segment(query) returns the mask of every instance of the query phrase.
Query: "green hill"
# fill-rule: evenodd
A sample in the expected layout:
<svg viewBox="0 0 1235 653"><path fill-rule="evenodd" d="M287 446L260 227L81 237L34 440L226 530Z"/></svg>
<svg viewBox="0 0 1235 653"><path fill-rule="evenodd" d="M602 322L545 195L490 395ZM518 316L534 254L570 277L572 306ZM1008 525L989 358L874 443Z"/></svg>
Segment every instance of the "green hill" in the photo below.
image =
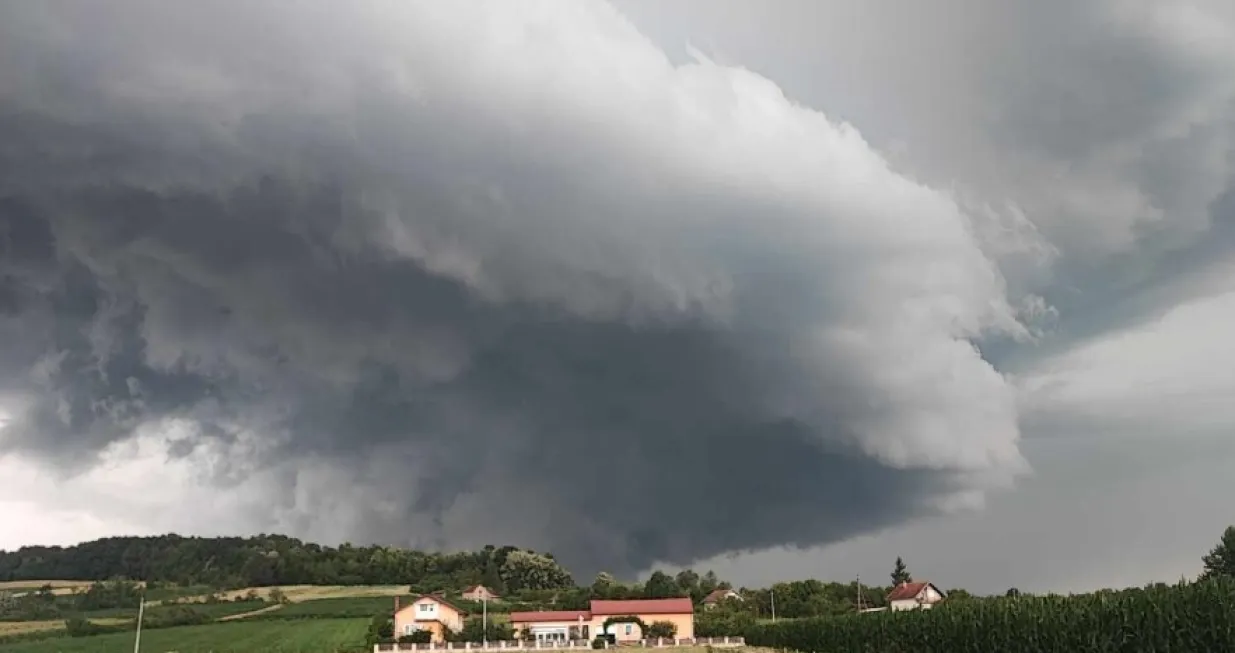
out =
<svg viewBox="0 0 1235 653"><path fill-rule="evenodd" d="M323 546L280 535L261 535L253 537L182 537L175 534L151 537L118 537L101 539L67 547L31 546L8 552L0 551L0 581L47 580L102 580L116 578L171 583L182 586L239 587L279 585L339 585L404 584L429 591L481 583L499 590L518 590L509 586L501 571L507 558L517 547L488 547L476 552L438 553L379 546ZM554 586L573 586L570 575L563 570L550 578Z"/></svg>

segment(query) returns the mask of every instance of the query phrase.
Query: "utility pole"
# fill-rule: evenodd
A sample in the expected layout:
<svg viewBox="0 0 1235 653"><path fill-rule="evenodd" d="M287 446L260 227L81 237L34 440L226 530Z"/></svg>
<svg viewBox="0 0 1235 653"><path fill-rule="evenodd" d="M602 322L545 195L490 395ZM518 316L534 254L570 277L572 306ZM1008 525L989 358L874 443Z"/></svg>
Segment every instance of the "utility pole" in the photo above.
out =
<svg viewBox="0 0 1235 653"><path fill-rule="evenodd" d="M483 646L487 648L487 594L483 594L482 597L482 640Z"/></svg>
<svg viewBox="0 0 1235 653"><path fill-rule="evenodd" d="M140 639L142 623L144 615L144 590L139 605L139 613L137 619L136 635L135 638L134 653L140 653Z"/></svg>
<svg viewBox="0 0 1235 653"><path fill-rule="evenodd" d="M857 597L857 611L861 613L863 609L863 602L862 587L860 581L860 574L856 577Z"/></svg>
<svg viewBox="0 0 1235 653"><path fill-rule="evenodd" d="M774 586L770 588L771 606L771 614L772 622L775 623L776 621L776 616L775 597Z"/></svg>

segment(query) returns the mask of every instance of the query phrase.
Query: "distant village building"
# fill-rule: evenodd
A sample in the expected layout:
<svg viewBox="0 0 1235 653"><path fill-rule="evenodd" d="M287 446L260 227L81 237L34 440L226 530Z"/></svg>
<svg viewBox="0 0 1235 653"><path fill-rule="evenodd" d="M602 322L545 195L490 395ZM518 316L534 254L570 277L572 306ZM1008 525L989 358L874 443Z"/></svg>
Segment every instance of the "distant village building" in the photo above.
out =
<svg viewBox="0 0 1235 653"><path fill-rule="evenodd" d="M475 601L500 601L502 598L484 585L474 585L463 591L461 595L461 599Z"/></svg>
<svg viewBox="0 0 1235 653"><path fill-rule="evenodd" d="M708 594L701 602L705 610L712 609L724 601L729 600L744 601L743 597L737 592L731 589L717 589Z"/></svg>
<svg viewBox="0 0 1235 653"><path fill-rule="evenodd" d="M919 609L929 609L944 599L944 593L930 582L907 582L896 586L887 597L888 606L893 611L901 611Z"/></svg>

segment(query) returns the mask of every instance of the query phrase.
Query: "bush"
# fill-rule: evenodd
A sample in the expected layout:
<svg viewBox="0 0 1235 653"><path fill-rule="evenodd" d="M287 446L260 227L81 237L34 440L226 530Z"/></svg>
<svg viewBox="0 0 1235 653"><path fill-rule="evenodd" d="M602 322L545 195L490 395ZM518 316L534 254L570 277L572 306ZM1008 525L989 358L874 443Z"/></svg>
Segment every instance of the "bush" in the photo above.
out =
<svg viewBox="0 0 1235 653"><path fill-rule="evenodd" d="M1002 598L945 603L932 610L875 613L825 618L804 619L753 626L745 634L749 645L816 653L907 651L918 653L948 653L974 651L999 651L1003 653L1038 653L1066 651L1137 653L1235 651L1235 580L1216 581L1070 596Z"/></svg>
<svg viewBox="0 0 1235 653"><path fill-rule="evenodd" d="M491 618L487 624L487 632L486 632L484 620L478 617L470 617L464 621L463 627L459 632L446 632L446 640L450 642L473 642L478 643L487 640L491 641L508 640L513 640L515 635L509 622L495 623Z"/></svg>
<svg viewBox="0 0 1235 653"><path fill-rule="evenodd" d="M410 634L399 636L396 641L399 643L426 644L431 642L432 632L425 630L418 630Z"/></svg>
<svg viewBox="0 0 1235 653"><path fill-rule="evenodd" d="M371 620L366 635L366 644L367 650L372 650L374 645L381 643L389 643L393 638L393 629L394 625L392 619L388 616L379 614L374 616Z"/></svg>
<svg viewBox="0 0 1235 653"><path fill-rule="evenodd" d="M650 639L660 638L669 639L673 639L677 632L677 627L674 623L666 621L655 621L647 627L644 637Z"/></svg>
<svg viewBox="0 0 1235 653"><path fill-rule="evenodd" d="M82 617L72 617L65 620L65 632L71 637L85 637L127 630L126 626L105 626L94 623Z"/></svg>
<svg viewBox="0 0 1235 653"><path fill-rule="evenodd" d="M758 623L756 618L752 613L722 609L708 611L695 617L695 636L703 637L741 636Z"/></svg>
<svg viewBox="0 0 1235 653"><path fill-rule="evenodd" d="M607 640L603 637L597 637L592 640L591 647L593 649L602 649L606 648Z"/></svg>
<svg viewBox="0 0 1235 653"><path fill-rule="evenodd" d="M152 610L143 615L142 625L143 629L153 629L179 626L204 624L214 621L214 617L206 612L182 604L178 605L161 606L156 610Z"/></svg>

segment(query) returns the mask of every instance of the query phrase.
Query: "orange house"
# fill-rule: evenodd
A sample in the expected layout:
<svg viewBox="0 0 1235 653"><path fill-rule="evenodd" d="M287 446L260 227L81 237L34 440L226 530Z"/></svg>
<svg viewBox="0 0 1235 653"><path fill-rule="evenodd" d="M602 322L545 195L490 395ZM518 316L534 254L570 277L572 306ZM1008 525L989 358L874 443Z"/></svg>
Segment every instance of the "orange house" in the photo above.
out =
<svg viewBox="0 0 1235 653"><path fill-rule="evenodd" d="M648 625L658 621L672 623L676 629L675 638L694 638L694 609L690 598L611 600L591 600L589 610L573 611L514 612L510 614L510 622L516 633L528 632L537 642L552 642L594 638L604 633L604 623L612 618L636 617ZM635 641L646 638L636 623L613 623L608 631L619 641Z"/></svg>
<svg viewBox="0 0 1235 653"><path fill-rule="evenodd" d="M439 596L431 595L420 595L407 605L400 607L399 597L395 597L394 626L394 634L396 638L411 635L418 631L430 631L432 642L444 642L446 629L456 632L462 630L467 613Z"/></svg>
<svg viewBox="0 0 1235 653"><path fill-rule="evenodd" d="M684 639L694 639L694 607L690 598L670 598L668 599L622 600L594 600L590 602L590 612L592 616L593 632L597 634L603 633L603 624L610 618L626 616L634 616L649 625L659 621L672 623L676 627L675 638ZM636 641L645 637L636 624L626 623L616 623L611 626L609 632L616 636L617 641Z"/></svg>

